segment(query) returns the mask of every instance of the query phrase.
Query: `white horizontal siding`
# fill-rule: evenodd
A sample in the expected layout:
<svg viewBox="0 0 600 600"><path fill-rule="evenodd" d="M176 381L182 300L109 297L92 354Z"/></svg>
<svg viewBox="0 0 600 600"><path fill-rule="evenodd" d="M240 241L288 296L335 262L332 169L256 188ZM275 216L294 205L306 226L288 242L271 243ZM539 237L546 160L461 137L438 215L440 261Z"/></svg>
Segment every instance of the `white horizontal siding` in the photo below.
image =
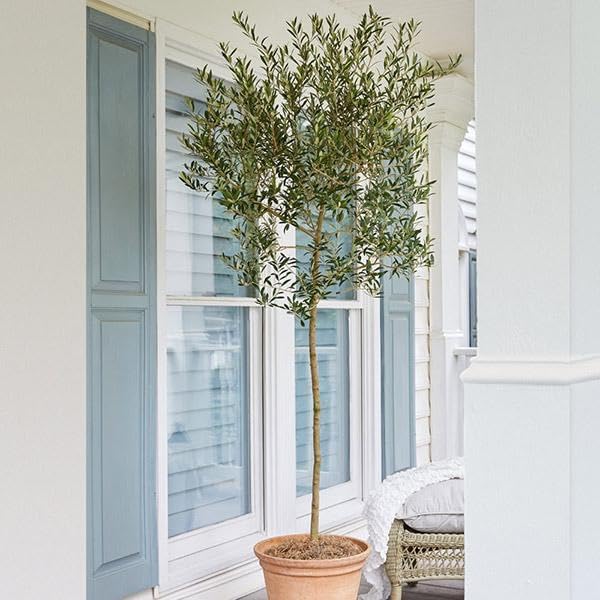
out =
<svg viewBox="0 0 600 600"><path fill-rule="evenodd" d="M476 201L477 197L476 170L476 151L475 144L476 140L475 121L470 121L465 137L460 147L458 157L458 195L459 205L465 218L466 232L466 244L469 249L476 249L477 219Z"/></svg>
<svg viewBox="0 0 600 600"><path fill-rule="evenodd" d="M414 279L414 315L415 343L414 347L415 355L415 412L416 464L421 465L430 461L430 359L429 351L430 345L429 300L429 268L421 268L416 271ZM428 227L428 212L426 207L419 207L419 213L427 230Z"/></svg>
<svg viewBox="0 0 600 600"><path fill-rule="evenodd" d="M230 255L235 252L238 243L231 235L231 219L217 202L209 198L207 192L192 191L180 181L179 175L189 157L182 147L180 138L187 130L189 119L185 96L201 96L201 88L194 82L193 71L170 62L167 69L166 110L166 175L167 206L166 219L166 268L168 293L174 295L221 295L236 296L245 295L247 291L237 285L237 279L234 272L227 268L221 258L223 254ZM204 105L199 99L195 104L198 110Z"/></svg>

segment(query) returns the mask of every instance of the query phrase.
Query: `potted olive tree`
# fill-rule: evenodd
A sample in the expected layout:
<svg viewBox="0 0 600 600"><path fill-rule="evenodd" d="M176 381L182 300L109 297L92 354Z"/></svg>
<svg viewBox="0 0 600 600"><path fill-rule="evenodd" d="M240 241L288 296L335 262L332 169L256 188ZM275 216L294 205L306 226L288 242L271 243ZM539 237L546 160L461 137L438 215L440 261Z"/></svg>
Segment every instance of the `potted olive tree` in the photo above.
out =
<svg viewBox="0 0 600 600"><path fill-rule="evenodd" d="M199 111L190 100L190 124L182 142L191 156L180 179L193 190L208 190L232 218L232 232L239 244L234 254L222 257L238 275L239 284L253 288L258 303L287 310L308 328L310 377L312 386L313 454L311 522L309 534L278 537L261 542L254 548L263 568L270 600L292 600L298 598L356 599L361 569L370 549L366 543L350 538L319 534L321 454L320 422L321 404L317 342L317 318L320 302L350 289L378 296L383 276L408 275L432 262L431 244L414 206L428 202L431 185L426 173L428 125L422 113L432 100L434 80L455 69L459 59L450 59L446 67L423 59L412 50L419 24L411 21L395 25L370 9L352 30L342 27L334 17L311 16L306 25L295 18L286 24L290 42L278 46L259 36L242 12L232 16L256 51L254 62L223 42L219 48L230 74L230 83L215 77L207 66L195 75L206 96L205 110Z"/></svg>

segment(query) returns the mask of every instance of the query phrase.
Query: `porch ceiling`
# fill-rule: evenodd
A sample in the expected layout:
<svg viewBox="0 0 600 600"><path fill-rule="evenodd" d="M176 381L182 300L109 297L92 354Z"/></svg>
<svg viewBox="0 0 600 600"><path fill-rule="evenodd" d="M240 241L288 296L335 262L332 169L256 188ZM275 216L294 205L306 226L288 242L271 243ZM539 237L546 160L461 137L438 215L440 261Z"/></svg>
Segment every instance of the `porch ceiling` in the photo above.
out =
<svg viewBox="0 0 600 600"><path fill-rule="evenodd" d="M370 3L380 14L390 17L396 21L414 18L422 22L422 30L418 47L419 51L433 58L444 59L450 54L462 53L464 57L460 72L469 79L473 79L473 58L474 54L473 35L473 0L221 0L211 3L207 12L207 2L195 0L124 0L123 4L137 14L150 15L191 30L216 41L229 40L234 46L242 48L248 45L242 34L232 25L231 16L234 11L244 10L261 35L267 35L276 43L287 41L285 21L295 16L302 17L316 12L324 15L335 13L344 25L350 27L356 23L356 18L367 11Z"/></svg>
<svg viewBox="0 0 600 600"><path fill-rule="evenodd" d="M362 14L371 4L378 13L391 17L395 20L407 20L412 17L422 22L422 32L418 49L432 58L443 59L450 54L461 53L464 58L460 71L465 76L472 80L474 71L473 8L473 0L330 0L331 4L338 6L358 15Z"/></svg>

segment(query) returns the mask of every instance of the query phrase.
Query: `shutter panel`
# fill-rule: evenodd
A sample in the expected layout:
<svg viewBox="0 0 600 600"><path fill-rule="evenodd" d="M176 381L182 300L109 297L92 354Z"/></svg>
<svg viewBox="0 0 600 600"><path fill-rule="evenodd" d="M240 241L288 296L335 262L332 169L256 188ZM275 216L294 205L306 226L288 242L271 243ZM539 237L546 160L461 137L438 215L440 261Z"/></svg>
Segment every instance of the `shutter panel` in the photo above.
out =
<svg viewBox="0 0 600 600"><path fill-rule="evenodd" d="M383 446L383 476L414 466L415 460L414 395L414 301L413 282L403 277L384 277L381 305L382 382Z"/></svg>
<svg viewBox="0 0 600 600"><path fill-rule="evenodd" d="M155 482L155 377L156 373L155 242L155 218L154 35L149 32L88 8L88 56L87 60L88 96L88 462L88 599L93 600L118 600L129 594L149 588L157 583Z"/></svg>
<svg viewBox="0 0 600 600"><path fill-rule="evenodd" d="M477 324L477 253L474 249L469 252L469 310L470 332L470 346L474 348L478 347Z"/></svg>

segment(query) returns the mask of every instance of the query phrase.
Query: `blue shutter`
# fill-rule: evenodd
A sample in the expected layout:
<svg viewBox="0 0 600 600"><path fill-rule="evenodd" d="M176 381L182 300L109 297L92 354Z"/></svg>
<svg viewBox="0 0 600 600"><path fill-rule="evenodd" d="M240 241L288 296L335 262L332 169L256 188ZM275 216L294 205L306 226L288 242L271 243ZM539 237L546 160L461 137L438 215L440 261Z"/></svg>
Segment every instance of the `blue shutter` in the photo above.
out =
<svg viewBox="0 0 600 600"><path fill-rule="evenodd" d="M469 320L470 324L469 341L471 347L478 347L477 324L477 250L469 250Z"/></svg>
<svg viewBox="0 0 600 600"><path fill-rule="evenodd" d="M383 476L414 466L415 460L414 373L414 303L413 281L399 277L385 277L383 283L383 295L381 303L382 396Z"/></svg>
<svg viewBox="0 0 600 600"><path fill-rule="evenodd" d="M88 8L87 70L88 86L88 524L88 600L119 600L129 594L149 588L157 583L155 467L156 398L155 211L154 34Z"/></svg>

